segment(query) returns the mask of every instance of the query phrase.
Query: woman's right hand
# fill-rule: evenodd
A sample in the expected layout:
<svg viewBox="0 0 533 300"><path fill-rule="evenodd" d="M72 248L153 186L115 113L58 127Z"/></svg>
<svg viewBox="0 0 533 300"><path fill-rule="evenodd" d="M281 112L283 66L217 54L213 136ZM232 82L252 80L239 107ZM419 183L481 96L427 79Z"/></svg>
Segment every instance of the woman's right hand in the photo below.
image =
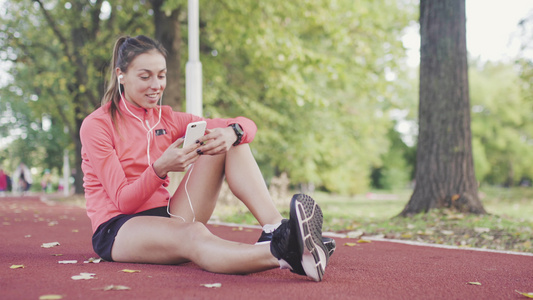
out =
<svg viewBox="0 0 533 300"><path fill-rule="evenodd" d="M163 154L154 162L153 167L157 175L161 178L165 178L168 172L182 172L186 170L188 166L195 162L198 159L199 155L196 151L200 146L199 142L184 148L179 148L183 144L184 138L179 138L167 148Z"/></svg>

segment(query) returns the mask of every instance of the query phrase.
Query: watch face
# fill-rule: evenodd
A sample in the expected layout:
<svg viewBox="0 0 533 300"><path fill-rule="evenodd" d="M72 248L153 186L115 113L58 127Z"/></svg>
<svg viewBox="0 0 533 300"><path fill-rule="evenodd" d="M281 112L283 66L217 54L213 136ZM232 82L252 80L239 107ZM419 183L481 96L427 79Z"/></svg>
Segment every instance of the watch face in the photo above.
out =
<svg viewBox="0 0 533 300"><path fill-rule="evenodd" d="M243 133L243 131L240 125L238 124L233 124L233 127L238 135L242 135Z"/></svg>

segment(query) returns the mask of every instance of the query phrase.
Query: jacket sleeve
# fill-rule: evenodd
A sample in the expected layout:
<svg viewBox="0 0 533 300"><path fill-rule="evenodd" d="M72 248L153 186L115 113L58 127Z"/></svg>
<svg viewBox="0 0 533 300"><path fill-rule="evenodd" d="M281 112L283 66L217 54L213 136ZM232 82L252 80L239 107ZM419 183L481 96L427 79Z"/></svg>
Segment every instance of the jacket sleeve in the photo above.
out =
<svg viewBox="0 0 533 300"><path fill-rule="evenodd" d="M240 144L248 143L252 142L254 138L257 131L257 127L255 123L251 120L245 117L240 116L235 118L219 118L209 119L203 118L190 114L183 113L179 112L174 112L174 120L179 132L180 132L180 137L184 135L185 129L188 123L203 120L207 122L207 129L222 128L227 127L235 123L239 124L243 130L244 133Z"/></svg>

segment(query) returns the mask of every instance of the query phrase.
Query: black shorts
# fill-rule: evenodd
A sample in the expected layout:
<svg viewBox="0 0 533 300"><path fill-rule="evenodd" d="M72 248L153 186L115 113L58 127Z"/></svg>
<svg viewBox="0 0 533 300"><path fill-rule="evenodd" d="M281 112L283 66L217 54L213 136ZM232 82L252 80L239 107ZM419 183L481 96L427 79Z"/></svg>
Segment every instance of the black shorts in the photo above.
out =
<svg viewBox="0 0 533 300"><path fill-rule="evenodd" d="M165 206L151 209L130 215L122 214L114 217L100 225L92 237L92 243L94 251L103 259L107 261L113 261L111 253L115 238L120 228L129 220L134 217L141 216L149 216L170 217L167 211L167 207Z"/></svg>

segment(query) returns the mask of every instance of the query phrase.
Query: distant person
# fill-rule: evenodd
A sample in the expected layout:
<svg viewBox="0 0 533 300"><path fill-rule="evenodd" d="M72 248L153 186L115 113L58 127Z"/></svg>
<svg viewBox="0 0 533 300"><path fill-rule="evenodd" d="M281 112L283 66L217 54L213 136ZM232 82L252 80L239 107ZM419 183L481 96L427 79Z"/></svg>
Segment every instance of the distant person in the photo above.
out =
<svg viewBox="0 0 533 300"><path fill-rule="evenodd" d="M52 186L52 177L51 173L49 169L45 169L41 182L41 186L42 190L44 193L51 192Z"/></svg>
<svg viewBox="0 0 533 300"><path fill-rule="evenodd" d="M257 128L254 122L244 117L225 119L206 119L190 114L174 111L168 106L161 106L163 92L166 86L166 51L159 43L145 36L118 38L113 53L111 77L100 108L86 118L80 130L82 163L87 212L92 222L94 251L107 261L138 263L177 264L192 261L205 270L217 273L240 274L256 272L280 267L308 277L316 281L322 280L329 256L335 245L333 239L322 240L322 212L312 198L301 194L293 196L290 206L290 219L283 219L273 204L257 164L248 145L254 138ZM224 177L232 191L248 208L263 227L263 233L256 245L238 243L221 239L210 232L206 225L214 210ZM207 122L206 133L190 146L182 147L187 124L201 119ZM172 196L165 187L169 184L168 172L186 172L185 177Z"/></svg>
<svg viewBox="0 0 533 300"><path fill-rule="evenodd" d="M31 173L29 168L28 168L22 161L16 169L13 175L14 191L22 193L29 191L33 182Z"/></svg>
<svg viewBox="0 0 533 300"><path fill-rule="evenodd" d="M4 171L3 169L0 169L0 195L4 195L9 189L9 181L10 181L8 176Z"/></svg>

